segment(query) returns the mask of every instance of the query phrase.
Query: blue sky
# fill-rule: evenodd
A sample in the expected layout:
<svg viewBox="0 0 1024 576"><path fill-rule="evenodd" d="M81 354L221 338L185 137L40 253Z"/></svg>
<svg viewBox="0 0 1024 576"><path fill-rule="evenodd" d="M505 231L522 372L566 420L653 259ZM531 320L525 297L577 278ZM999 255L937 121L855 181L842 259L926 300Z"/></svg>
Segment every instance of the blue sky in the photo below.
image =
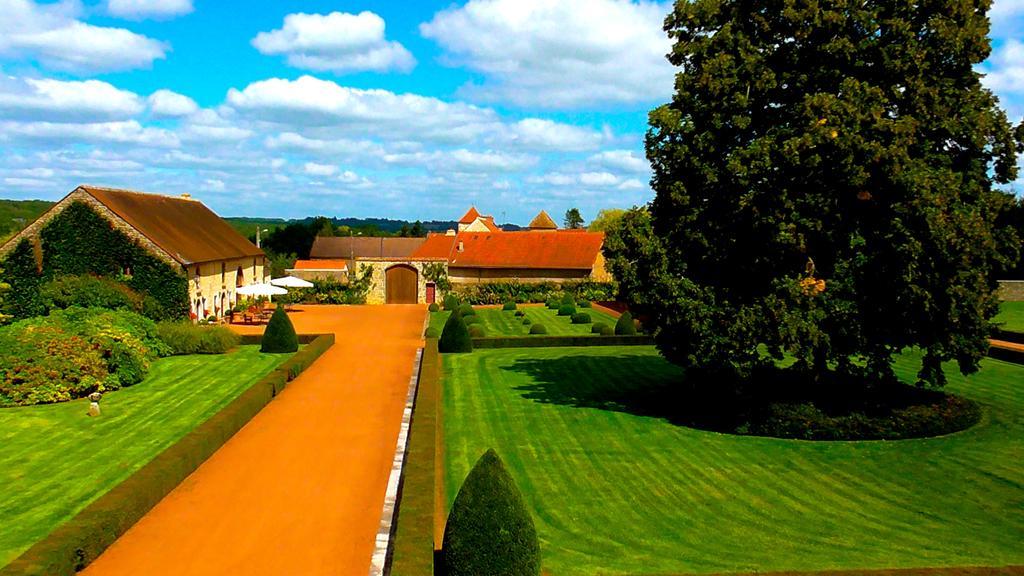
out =
<svg viewBox="0 0 1024 576"><path fill-rule="evenodd" d="M632 206L651 198L642 143L648 109L670 98L673 70L663 57L670 45L660 26L670 4L627 0L470 0L461 2L121 0L43 2L0 0L0 191L0 197L58 199L80 182L173 194L190 192L223 215L299 217L310 215L436 219L456 218L471 204L506 221L524 223L542 208L557 216L577 205L590 220L600 208ZM1024 0L996 0L993 10L993 56L980 68L1016 122L1024 109Z"/></svg>

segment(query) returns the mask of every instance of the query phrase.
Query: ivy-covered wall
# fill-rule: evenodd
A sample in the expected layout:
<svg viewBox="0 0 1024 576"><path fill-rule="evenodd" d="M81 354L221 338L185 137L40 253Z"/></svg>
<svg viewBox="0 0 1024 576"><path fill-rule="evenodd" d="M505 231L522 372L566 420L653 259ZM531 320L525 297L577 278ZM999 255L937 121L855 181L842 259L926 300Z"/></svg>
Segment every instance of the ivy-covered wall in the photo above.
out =
<svg viewBox="0 0 1024 576"><path fill-rule="evenodd" d="M151 315L160 318L187 318L189 304L187 280L181 269L154 256L83 202L75 201L44 226L40 232L42 252L42 273L38 272L31 242L24 239L9 256L3 267L5 279L11 286L6 305L11 315L18 317L37 315L42 307L38 297L40 283L60 275L92 274L123 279L129 287L154 299L158 305Z"/></svg>

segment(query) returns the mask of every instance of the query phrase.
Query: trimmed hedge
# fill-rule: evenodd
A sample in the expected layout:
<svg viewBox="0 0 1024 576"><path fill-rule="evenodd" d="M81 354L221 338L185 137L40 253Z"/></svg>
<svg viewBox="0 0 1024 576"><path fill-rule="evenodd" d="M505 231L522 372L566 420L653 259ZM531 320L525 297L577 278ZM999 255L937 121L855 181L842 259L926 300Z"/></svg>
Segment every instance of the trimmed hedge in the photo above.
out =
<svg viewBox="0 0 1024 576"><path fill-rule="evenodd" d="M996 329L992 337L995 339L1012 342L1020 344L1024 344L1024 333L1001 329Z"/></svg>
<svg viewBox="0 0 1024 576"><path fill-rule="evenodd" d="M509 282L486 282L454 285L452 289L465 302L477 305L488 304L502 304L507 301L522 303L544 302L553 297L561 298L565 294L569 294L574 300L605 301L615 299L617 292L615 284L610 282L579 281L555 282Z"/></svg>
<svg viewBox="0 0 1024 576"><path fill-rule="evenodd" d="M516 302L508 301L503 304L502 310L503 308L503 311L515 311L517 308Z"/></svg>
<svg viewBox="0 0 1024 576"><path fill-rule="evenodd" d="M620 316L615 326L615 334L629 336L637 334L635 323L630 312L626 311Z"/></svg>
<svg viewBox="0 0 1024 576"><path fill-rule="evenodd" d="M548 331L545 325L541 324L532 324L529 333L532 335L547 335Z"/></svg>
<svg viewBox="0 0 1024 576"><path fill-rule="evenodd" d="M261 410L285 385L289 378L283 365L247 389L221 410L158 455L144 466L31 547L20 556L0 570L0 576L73 576L88 565L206 460ZM287 361L307 366L334 343L334 334L315 335L311 344Z"/></svg>
<svg viewBox="0 0 1024 576"><path fill-rule="evenodd" d="M522 324L527 326L532 324L532 320L528 317L524 317L522 320Z"/></svg>
<svg viewBox="0 0 1024 576"><path fill-rule="evenodd" d="M459 312L455 312L450 315L443 328L439 342L439 349L441 353L467 353L472 352L473 348L472 340L468 331L467 326Z"/></svg>
<svg viewBox="0 0 1024 576"><path fill-rule="evenodd" d="M601 322L597 322L592 325L591 333L596 334L600 334L604 328L611 328L607 323Z"/></svg>
<svg viewBox="0 0 1024 576"><path fill-rule="evenodd" d="M494 450L490 448L477 462L466 478L455 499L445 527L442 552L446 575L451 576L474 576L493 575L516 576L537 576L540 572L540 548L533 520L513 479Z"/></svg>
<svg viewBox="0 0 1024 576"><path fill-rule="evenodd" d="M520 336L476 338L472 340L474 348L479 349L539 347L577 347L600 346L643 346L654 345L654 338L648 335L622 336L609 335L609 336L581 335L577 336ZM535 324L533 328L544 326L541 324ZM546 330L539 334L546 334ZM530 334L535 334L532 329Z"/></svg>
<svg viewBox="0 0 1024 576"><path fill-rule="evenodd" d="M589 324L593 322L590 315L586 313L576 313L571 316L571 324Z"/></svg>
<svg viewBox="0 0 1024 576"><path fill-rule="evenodd" d="M598 333L602 336L615 336L614 328L608 325L602 325Z"/></svg>
<svg viewBox="0 0 1024 576"><path fill-rule="evenodd" d="M299 343L294 327L283 308L279 306L275 310L264 332L261 348L261 352L268 353L286 353L297 352Z"/></svg>
<svg viewBox="0 0 1024 576"><path fill-rule="evenodd" d="M201 326L188 321L165 321L157 324L156 334L170 350L172 355L205 354L222 354L237 346L241 340L240 336L228 328L220 326Z"/></svg>
<svg viewBox="0 0 1024 576"><path fill-rule="evenodd" d="M558 309L557 316L571 316L576 313L576 309L574 305L570 304L562 304Z"/></svg>
<svg viewBox="0 0 1024 576"><path fill-rule="evenodd" d="M517 317L525 317L526 314L524 310L516 310L514 315Z"/></svg>

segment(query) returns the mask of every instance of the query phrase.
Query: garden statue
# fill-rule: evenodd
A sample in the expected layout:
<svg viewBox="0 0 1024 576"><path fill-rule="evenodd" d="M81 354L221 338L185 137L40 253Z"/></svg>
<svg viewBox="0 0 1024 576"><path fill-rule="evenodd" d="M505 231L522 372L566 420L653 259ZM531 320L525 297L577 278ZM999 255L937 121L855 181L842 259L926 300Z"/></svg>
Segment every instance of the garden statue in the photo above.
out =
<svg viewBox="0 0 1024 576"><path fill-rule="evenodd" d="M94 392L89 395L88 398L90 401L88 416L92 417L99 416L101 412L99 406L99 402L102 397L102 394L98 392Z"/></svg>

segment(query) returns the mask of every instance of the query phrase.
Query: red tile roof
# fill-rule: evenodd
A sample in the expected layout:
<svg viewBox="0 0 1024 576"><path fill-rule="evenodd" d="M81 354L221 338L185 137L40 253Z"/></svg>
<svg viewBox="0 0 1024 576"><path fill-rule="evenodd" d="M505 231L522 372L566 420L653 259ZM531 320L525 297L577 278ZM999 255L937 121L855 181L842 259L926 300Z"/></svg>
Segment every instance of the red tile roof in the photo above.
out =
<svg viewBox="0 0 1024 576"><path fill-rule="evenodd" d="M448 257L450 267L479 268L546 269L592 269L600 252L604 237L603 233L583 232L568 234L517 232L489 233L463 232L454 237L438 234L430 235L413 257Z"/></svg>
<svg viewBox="0 0 1024 576"><path fill-rule="evenodd" d="M297 260L292 268L298 270L343 270L347 268L347 260L321 259L319 260Z"/></svg>
<svg viewBox="0 0 1024 576"><path fill-rule="evenodd" d="M457 223L464 224L469 224L473 222L481 216L474 206L471 206L467 212Z"/></svg>
<svg viewBox="0 0 1024 576"><path fill-rule="evenodd" d="M364 258L389 258L406 257L412 254L423 242L423 238L365 237L327 237L317 236L314 241L310 254L311 259L341 259Z"/></svg>

